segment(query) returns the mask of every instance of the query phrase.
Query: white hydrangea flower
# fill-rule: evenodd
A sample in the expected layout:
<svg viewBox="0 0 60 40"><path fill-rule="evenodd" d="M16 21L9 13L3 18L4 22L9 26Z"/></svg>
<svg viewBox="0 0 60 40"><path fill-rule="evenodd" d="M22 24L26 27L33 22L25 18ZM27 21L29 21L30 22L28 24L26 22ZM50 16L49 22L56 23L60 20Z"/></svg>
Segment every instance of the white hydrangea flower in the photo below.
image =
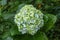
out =
<svg viewBox="0 0 60 40"><path fill-rule="evenodd" d="M15 19L14 20L18 27L19 32L21 32L23 34L28 33L32 35L34 35L40 28L41 27L44 25L43 14L43 13L35 8L31 5L25 5L25 6L21 8L20 12L15 15Z"/></svg>

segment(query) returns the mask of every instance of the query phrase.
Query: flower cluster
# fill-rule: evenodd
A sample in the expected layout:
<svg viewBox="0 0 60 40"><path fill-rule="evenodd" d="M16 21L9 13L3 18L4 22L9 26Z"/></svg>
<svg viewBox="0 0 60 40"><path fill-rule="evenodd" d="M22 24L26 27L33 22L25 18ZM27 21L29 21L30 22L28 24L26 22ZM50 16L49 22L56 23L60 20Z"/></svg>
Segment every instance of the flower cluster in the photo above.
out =
<svg viewBox="0 0 60 40"><path fill-rule="evenodd" d="M41 27L44 25L43 14L43 13L35 8L31 5L26 5L20 9L19 14L18 12L15 16L15 19L14 20L18 27L19 32L21 32L23 34L27 33L33 35L37 32L40 28Z"/></svg>

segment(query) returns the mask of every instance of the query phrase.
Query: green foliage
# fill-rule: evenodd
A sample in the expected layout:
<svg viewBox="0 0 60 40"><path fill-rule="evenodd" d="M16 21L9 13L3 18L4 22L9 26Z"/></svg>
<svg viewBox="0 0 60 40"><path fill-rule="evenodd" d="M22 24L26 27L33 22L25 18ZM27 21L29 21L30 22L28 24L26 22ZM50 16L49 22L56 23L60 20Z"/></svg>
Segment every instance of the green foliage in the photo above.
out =
<svg viewBox="0 0 60 40"><path fill-rule="evenodd" d="M49 36L47 37L49 30L51 30L51 28L53 28L56 21L57 20L59 25L60 24L59 22L60 22L60 0L0 0L0 40L54 40L53 36L52 37L50 37ZM17 25L14 23L14 17L16 13L19 12L20 9L22 8L24 5L29 4L29 5L32 4L35 8L37 8L42 11L43 14L44 13L44 22L45 22L45 24L44 27L40 28L43 29L38 31L35 35L32 36L28 34L24 34L24 35L20 34L20 32L18 31L18 28ZM60 32L58 28L56 29L56 26L54 30L56 29L56 31L58 30L58 32ZM52 34L53 32L49 34L50 35L51 34L51 35L54 35ZM60 39L57 39L57 40L60 40ZM56 17L55 15L57 15ZM58 25L57 27L59 27ZM47 34L45 32L47 32ZM57 38L59 38L58 36ZM57 19L58 16L58 19ZM49 38L52 38L52 39ZM54 14L52 15L52 14ZM46 13L47 12L47 13ZM57 24L56 24L57 25ZM56 33L56 32L55 32ZM57 35L57 34L56 34ZM56 39L56 38L55 38Z"/></svg>
<svg viewBox="0 0 60 40"><path fill-rule="evenodd" d="M1 3L0 4L3 6L7 4L7 0L2 0L0 1Z"/></svg>
<svg viewBox="0 0 60 40"><path fill-rule="evenodd" d="M36 35L34 36L34 40L44 40L48 40L48 39L45 33L43 32L38 31ZM36 38L37 39L35 39L35 38Z"/></svg>
<svg viewBox="0 0 60 40"><path fill-rule="evenodd" d="M20 35L20 38L19 36L16 38L13 39L18 40L48 40L48 39L44 32L39 32L38 30L37 34L36 34L33 36L27 34L25 35Z"/></svg>
<svg viewBox="0 0 60 40"><path fill-rule="evenodd" d="M36 0L35 3L38 4L42 3L43 0Z"/></svg>
<svg viewBox="0 0 60 40"><path fill-rule="evenodd" d="M44 29L46 32L51 29L54 25L57 19L58 18L54 15L50 14L45 14L44 17L45 22L44 26L45 28Z"/></svg>

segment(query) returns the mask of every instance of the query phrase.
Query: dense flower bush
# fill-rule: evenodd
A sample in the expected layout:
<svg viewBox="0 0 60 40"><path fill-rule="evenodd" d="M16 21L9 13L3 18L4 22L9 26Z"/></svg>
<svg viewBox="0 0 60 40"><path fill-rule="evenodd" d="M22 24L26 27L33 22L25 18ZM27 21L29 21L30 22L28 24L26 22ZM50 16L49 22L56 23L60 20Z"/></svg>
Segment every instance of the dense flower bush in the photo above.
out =
<svg viewBox="0 0 60 40"><path fill-rule="evenodd" d="M14 20L18 27L19 31L23 34L28 33L32 35L34 35L40 28L41 27L44 25L43 14L43 13L35 8L31 5L25 5L25 6L21 8L19 12L15 15L15 19Z"/></svg>

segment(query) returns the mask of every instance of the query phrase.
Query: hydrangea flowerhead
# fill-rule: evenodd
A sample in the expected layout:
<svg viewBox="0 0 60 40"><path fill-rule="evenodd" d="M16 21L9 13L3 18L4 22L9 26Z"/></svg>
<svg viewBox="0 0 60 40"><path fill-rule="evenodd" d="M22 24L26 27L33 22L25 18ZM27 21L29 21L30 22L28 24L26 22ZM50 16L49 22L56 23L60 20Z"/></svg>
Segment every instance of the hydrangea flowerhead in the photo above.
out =
<svg viewBox="0 0 60 40"><path fill-rule="evenodd" d="M21 32L23 34L27 33L33 35L37 32L40 28L41 27L44 25L43 14L43 13L35 8L31 5L26 5L20 9L19 14L18 12L15 16L15 19L14 20L18 27L19 32Z"/></svg>

